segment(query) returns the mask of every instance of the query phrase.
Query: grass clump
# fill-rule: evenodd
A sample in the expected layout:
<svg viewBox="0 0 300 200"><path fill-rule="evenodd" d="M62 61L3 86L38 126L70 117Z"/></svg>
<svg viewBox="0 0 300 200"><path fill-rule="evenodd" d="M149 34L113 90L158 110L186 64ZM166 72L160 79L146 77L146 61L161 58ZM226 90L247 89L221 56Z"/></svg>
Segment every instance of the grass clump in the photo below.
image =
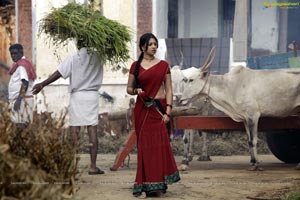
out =
<svg viewBox="0 0 300 200"><path fill-rule="evenodd" d="M294 182L293 187L291 187L289 192L285 193L282 199L283 200L300 200L300 183L299 181L295 183Z"/></svg>

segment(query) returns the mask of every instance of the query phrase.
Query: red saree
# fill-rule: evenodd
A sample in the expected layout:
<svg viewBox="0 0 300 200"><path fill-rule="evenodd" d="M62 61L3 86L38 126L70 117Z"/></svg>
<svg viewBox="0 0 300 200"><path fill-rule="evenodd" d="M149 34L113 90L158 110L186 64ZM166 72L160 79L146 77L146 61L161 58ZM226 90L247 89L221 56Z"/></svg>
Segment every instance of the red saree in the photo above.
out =
<svg viewBox="0 0 300 200"><path fill-rule="evenodd" d="M174 158L169 139L169 136L166 125L162 120L162 114L158 109L153 100L163 82L166 74L171 72L170 71L168 63L164 61L161 61L147 70L145 70L141 65L138 78L140 87L145 91L145 95L137 97L136 104L134 109L135 123L135 129L137 136L137 169L135 182L133 190L134 195L144 192L148 195L157 192L166 192L167 188L167 184L171 184L180 180L179 173ZM158 99L164 110L166 110L166 99ZM135 67L135 63L133 63L129 72L133 74Z"/></svg>

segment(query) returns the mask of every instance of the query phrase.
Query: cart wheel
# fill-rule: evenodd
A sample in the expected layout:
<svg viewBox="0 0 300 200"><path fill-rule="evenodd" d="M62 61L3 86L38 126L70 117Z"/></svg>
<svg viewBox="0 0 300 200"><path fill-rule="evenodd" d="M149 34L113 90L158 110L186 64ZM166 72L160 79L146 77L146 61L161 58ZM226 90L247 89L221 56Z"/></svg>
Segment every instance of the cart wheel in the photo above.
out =
<svg viewBox="0 0 300 200"><path fill-rule="evenodd" d="M276 157L280 160L286 163L299 163L300 161L300 133L295 130L282 130L278 131L268 132L266 134L266 139L268 146L270 150L274 155Z"/></svg>

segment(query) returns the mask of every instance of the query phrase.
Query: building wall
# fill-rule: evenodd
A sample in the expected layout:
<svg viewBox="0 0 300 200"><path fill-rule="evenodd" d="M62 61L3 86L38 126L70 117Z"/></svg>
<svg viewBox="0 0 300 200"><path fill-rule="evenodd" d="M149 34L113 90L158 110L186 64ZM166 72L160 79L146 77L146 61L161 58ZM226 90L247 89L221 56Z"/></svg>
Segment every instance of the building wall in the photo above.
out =
<svg viewBox="0 0 300 200"><path fill-rule="evenodd" d="M36 30L35 34L37 39L36 42L36 59L37 73L39 80L42 80L49 76L57 67L58 64L70 53L76 51L76 47L74 44L70 44L67 46L61 46L57 47L51 44L47 38L46 34L39 34L40 30L39 29L39 21L43 18L50 12L52 8L61 7L63 6L68 2L64 1L53 0L41 1L36 0L35 7L33 8L35 12L36 24Z"/></svg>
<svg viewBox="0 0 300 200"><path fill-rule="evenodd" d="M180 18L183 18L181 24L179 24L179 29L183 32L179 33L179 38L197 38L214 37L218 37L218 14L219 16L218 7L218 0L212 0L208 1L204 0L188 0L191 2L187 5L190 7L185 7L184 14L179 15ZM185 1L181 0L180 3L186 5Z"/></svg>
<svg viewBox="0 0 300 200"><path fill-rule="evenodd" d="M279 34L278 25L278 9L281 9L280 8L272 6L271 8L263 9L263 2L260 0L253 0L252 3L252 45L251 47L255 49L262 49L269 50L272 52L277 52L278 48L278 32ZM277 1L272 1L275 2ZM282 8L285 9L287 8Z"/></svg>
<svg viewBox="0 0 300 200"><path fill-rule="evenodd" d="M213 0L209 1L205 0L178 0L178 38L197 38L214 37L218 37L218 32L219 14L218 10L219 2L218 0ZM154 18L153 25L155 32L160 39L168 38L168 29L167 31L168 23L168 0L154 0Z"/></svg>
<svg viewBox="0 0 300 200"><path fill-rule="evenodd" d="M159 38L167 38L168 18L168 1L166 0L153 0L153 33Z"/></svg>
<svg viewBox="0 0 300 200"><path fill-rule="evenodd" d="M18 19L17 23L18 31L18 36L17 41L23 45L24 50L24 54L28 59L32 61L32 13L31 0L18 0ZM35 63L34 60L33 63Z"/></svg>
<svg viewBox="0 0 300 200"><path fill-rule="evenodd" d="M31 4L31 0L19 0L16 9L15 5L11 4L9 6L0 8L1 15L0 16L0 61L6 65L11 66L12 62L10 55L9 50L10 45L17 42L22 44L24 49L24 55L30 60L32 60L32 19ZM2 79L4 76L6 81L7 79L6 74L1 73Z"/></svg>
<svg viewBox="0 0 300 200"><path fill-rule="evenodd" d="M136 28L134 24L135 19L134 18L134 0L127 0L125 4L123 0L116 0L112 5L111 0L103 0L103 15L110 19L115 20L126 26L130 29L132 35L132 40L131 44L127 44L130 51L130 57L131 57L128 61L123 67L129 69L132 62L135 57L135 48L134 46L136 45L135 36ZM113 71L109 69L112 67L107 65L105 69L105 73L104 82L106 84L126 84L127 82L128 74L125 74L120 71Z"/></svg>
<svg viewBox="0 0 300 200"><path fill-rule="evenodd" d="M12 5L8 7L1 7L0 10L1 14L0 15L0 47L1 51L0 52L0 61L3 63L7 65L11 65L12 61L10 55L9 50L8 50L10 45L16 42L16 38L15 21L15 10L13 5Z"/></svg>
<svg viewBox="0 0 300 200"><path fill-rule="evenodd" d="M137 0L137 39L139 39L141 35L148 32L152 32L152 0ZM138 43L138 40L137 41Z"/></svg>

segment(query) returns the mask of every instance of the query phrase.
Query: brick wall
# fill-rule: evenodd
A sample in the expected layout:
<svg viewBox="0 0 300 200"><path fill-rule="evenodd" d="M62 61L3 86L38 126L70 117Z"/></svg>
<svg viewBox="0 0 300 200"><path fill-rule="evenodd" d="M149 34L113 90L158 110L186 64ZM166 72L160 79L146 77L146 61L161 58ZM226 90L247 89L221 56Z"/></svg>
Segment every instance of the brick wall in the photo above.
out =
<svg viewBox="0 0 300 200"><path fill-rule="evenodd" d="M15 10L14 5L5 5L7 6L0 7L0 101L2 100L7 101L7 94L8 84L10 76L5 68L9 67L13 63L12 62L9 51L9 47L11 43L15 43L15 19L14 14L15 16Z"/></svg>
<svg viewBox="0 0 300 200"><path fill-rule="evenodd" d="M152 0L137 0L137 46L141 35L148 32L152 32ZM139 54L139 47L138 49L138 56Z"/></svg>
<svg viewBox="0 0 300 200"><path fill-rule="evenodd" d="M19 43L21 43L23 45L24 49L24 54L31 62L32 60L32 17L31 0L18 0L18 29Z"/></svg>
<svg viewBox="0 0 300 200"><path fill-rule="evenodd" d="M7 102L8 98L8 86L9 78L8 74L6 70L0 67L0 102L3 101ZM1 112L1 107L0 109L0 114Z"/></svg>
<svg viewBox="0 0 300 200"><path fill-rule="evenodd" d="M2 62L7 65L10 65L12 62L9 51L9 46L16 41L15 34L15 9L14 5L9 5L4 7L0 7L0 50L1 48L0 55L0 62Z"/></svg>

